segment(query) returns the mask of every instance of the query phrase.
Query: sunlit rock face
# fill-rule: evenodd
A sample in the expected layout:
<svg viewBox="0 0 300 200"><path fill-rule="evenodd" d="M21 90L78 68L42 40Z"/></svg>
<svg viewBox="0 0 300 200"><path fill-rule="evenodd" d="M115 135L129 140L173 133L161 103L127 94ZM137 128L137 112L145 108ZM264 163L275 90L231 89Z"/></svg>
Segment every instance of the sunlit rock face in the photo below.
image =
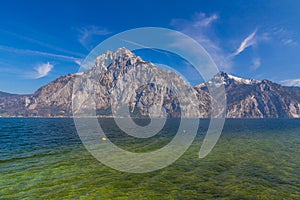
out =
<svg viewBox="0 0 300 200"><path fill-rule="evenodd" d="M160 68L136 55L126 48L120 48L116 52L108 51L98 57L87 71L60 77L39 89L33 95L15 95L0 92L0 116L27 116L31 117L38 116L44 117L73 116L87 116L91 115L123 117L198 117L203 118L210 117L212 112L211 105L217 102L210 94L207 85L212 85L216 88L225 87L227 105L226 116L230 118L300 118L300 88L282 86L267 80L261 80L245 79L233 76L224 72L219 72L209 81L192 87L179 75L172 71Z"/></svg>
<svg viewBox="0 0 300 200"><path fill-rule="evenodd" d="M230 75L224 72L220 72L211 80L216 84L223 84L225 88L227 98L227 117L230 118L300 118L300 88L296 87L288 87L277 84L267 80L262 80L262 81L250 79L244 79ZM206 84L203 83L196 86L199 90L207 91Z"/></svg>
<svg viewBox="0 0 300 200"><path fill-rule="evenodd" d="M120 48L115 52L108 52L98 57L95 65L84 74L76 79L74 86L73 100L74 104L73 110L75 114L82 115L91 115L92 110L96 110L97 115L123 117L144 117L148 116L155 117L203 117L208 113L199 113L199 107L203 107L198 98L198 93L182 78L174 72L159 68L153 64L145 61L128 50L124 48ZM90 102L90 93L93 97L94 101Z"/></svg>

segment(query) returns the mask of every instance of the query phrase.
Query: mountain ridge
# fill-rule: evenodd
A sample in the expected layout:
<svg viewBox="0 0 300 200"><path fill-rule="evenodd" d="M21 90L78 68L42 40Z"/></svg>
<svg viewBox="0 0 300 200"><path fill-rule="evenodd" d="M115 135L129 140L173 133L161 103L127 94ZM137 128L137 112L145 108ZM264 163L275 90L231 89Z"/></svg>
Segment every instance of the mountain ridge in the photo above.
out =
<svg viewBox="0 0 300 200"><path fill-rule="evenodd" d="M82 109L83 105L90 108L88 102L89 96L86 92L79 88L74 88L74 83L78 80L85 86L93 91L95 96L95 104L97 115L102 116L111 116L111 104L109 103L110 93L126 74L127 80L119 86L125 88L129 86L128 83L134 83L137 79L137 71L142 68L146 74L156 73L157 77L162 72L153 64L144 60L127 49L121 48L115 52L109 51L97 57L94 66L85 72L81 72L62 76L41 87L30 95L22 95L0 92L0 116L15 117L72 117L76 109L72 108L72 94L78 97L78 108ZM194 86L198 98L197 102L191 102L197 104L200 113L199 117L205 118L210 116L210 105L212 98L209 93L206 84L224 85L227 99L227 104L226 117L231 118L300 118L300 87L294 87L282 86L268 80L262 80L246 79L234 76L224 72L219 72L207 83L200 83ZM138 80L143 80L145 85L134 90L130 90L126 95L130 95L130 113L139 116L146 116L150 108L160 103L170 117L179 117L182 109L187 109L179 105L178 101L170 89L163 87L161 81L154 85L149 84L145 81L148 77L141 76ZM82 81L87 79L96 79L97 85L87 81ZM178 75L172 74L175 79L182 81ZM150 80L154 81L157 79L153 78ZM187 113L192 116L194 113Z"/></svg>

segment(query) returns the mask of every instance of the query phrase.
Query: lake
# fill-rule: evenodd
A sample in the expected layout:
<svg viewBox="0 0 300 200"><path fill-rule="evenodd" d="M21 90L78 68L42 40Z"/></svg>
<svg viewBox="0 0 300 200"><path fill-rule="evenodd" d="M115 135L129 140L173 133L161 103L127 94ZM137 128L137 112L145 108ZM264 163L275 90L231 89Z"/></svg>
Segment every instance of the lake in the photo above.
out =
<svg viewBox="0 0 300 200"><path fill-rule="evenodd" d="M199 160L198 155L209 120L201 120L198 133L192 145L177 161L165 168L152 172L141 174L136 174L121 172L110 168L97 161L84 147L76 131L73 119L13 118L0 118L0 199L160 199L296 199L300 199L300 119L227 119L223 132L217 144L207 157ZM121 134L111 119L101 119L102 124L106 124L106 131L110 132L109 139L117 145L129 151L138 152L152 151L167 144L173 138L178 121L169 121L169 127L157 136L147 139L137 139Z"/></svg>

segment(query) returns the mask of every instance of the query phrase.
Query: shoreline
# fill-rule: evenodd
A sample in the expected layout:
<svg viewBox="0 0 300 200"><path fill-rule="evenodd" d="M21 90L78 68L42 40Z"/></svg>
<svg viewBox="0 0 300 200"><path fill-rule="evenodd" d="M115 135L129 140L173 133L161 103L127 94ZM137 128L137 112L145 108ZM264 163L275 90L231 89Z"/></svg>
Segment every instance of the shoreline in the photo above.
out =
<svg viewBox="0 0 300 200"><path fill-rule="evenodd" d="M94 118L113 119L115 118L120 119L126 119L126 117L122 117L104 116L84 116L80 117L68 116L53 116L49 117L45 116L7 116L0 116L0 119L12 119L17 118L22 119L82 119ZM262 119L260 120L277 119L300 119L300 118L213 118L216 119L226 119L224 120L231 119L238 119L253 120L257 120ZM170 117L166 119L212 119L210 118L184 118ZM143 117L129 117L132 119L147 119L149 118ZM162 119L164 118L158 117L154 117L151 119Z"/></svg>

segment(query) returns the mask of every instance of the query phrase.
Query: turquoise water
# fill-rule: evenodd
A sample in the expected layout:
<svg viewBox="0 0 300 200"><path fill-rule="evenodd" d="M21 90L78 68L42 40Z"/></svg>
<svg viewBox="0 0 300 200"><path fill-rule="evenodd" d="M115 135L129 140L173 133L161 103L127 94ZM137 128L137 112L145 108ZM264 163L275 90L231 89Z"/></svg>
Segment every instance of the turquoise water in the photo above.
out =
<svg viewBox="0 0 300 200"><path fill-rule="evenodd" d="M154 172L143 174L130 174L116 171L103 165L91 156L82 144L77 135L72 119L17 119L0 118L0 199L300 199L300 120L296 119L240 120L227 120L221 138L211 153L203 159L198 159L198 154L208 122L202 119L197 137L187 152L178 160L168 167ZM173 129L177 127L176 122L170 123L171 130L166 129L163 134L148 140L134 139L126 137L117 130L111 120L103 119L110 133L111 140L126 149L133 151L150 151L161 147L169 142L173 135Z"/></svg>

